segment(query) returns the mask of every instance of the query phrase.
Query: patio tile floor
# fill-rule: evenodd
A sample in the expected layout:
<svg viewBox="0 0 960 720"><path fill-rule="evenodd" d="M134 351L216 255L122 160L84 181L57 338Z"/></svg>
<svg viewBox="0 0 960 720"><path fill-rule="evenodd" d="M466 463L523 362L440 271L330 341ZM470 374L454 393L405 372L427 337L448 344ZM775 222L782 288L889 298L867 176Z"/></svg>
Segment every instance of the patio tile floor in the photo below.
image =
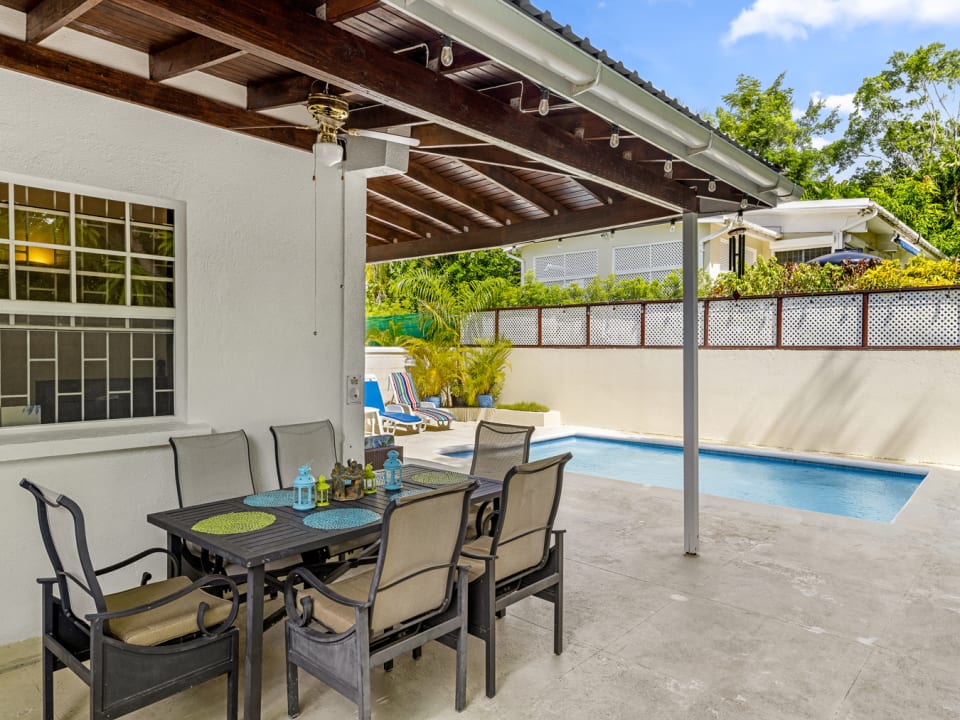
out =
<svg viewBox="0 0 960 720"><path fill-rule="evenodd" d="M513 607L498 625L498 696L490 701L483 693L482 644L471 637L467 709L460 715L453 710L453 652L435 643L427 646L420 661L398 659L393 673L373 672L374 718L517 718L639 718L699 720L703 718L863 720L960 718L960 540L960 472L935 468L894 524L883 524L705 496L701 497L701 553L695 558L682 553L682 498L679 491L567 474L558 526L567 529L566 646L562 656L552 655L551 606L533 598ZM39 718L39 668L31 642L0 648L0 718ZM223 680L206 684L129 717L202 719L223 717ZM264 720L286 718L282 631L278 626L265 635ZM407 458L421 458L466 467L467 461L441 458L435 449L473 441L473 423L456 423L453 430L398 438ZM301 677L302 718L354 718L356 707L311 677ZM86 688L69 673L57 673L57 718L86 718Z"/></svg>

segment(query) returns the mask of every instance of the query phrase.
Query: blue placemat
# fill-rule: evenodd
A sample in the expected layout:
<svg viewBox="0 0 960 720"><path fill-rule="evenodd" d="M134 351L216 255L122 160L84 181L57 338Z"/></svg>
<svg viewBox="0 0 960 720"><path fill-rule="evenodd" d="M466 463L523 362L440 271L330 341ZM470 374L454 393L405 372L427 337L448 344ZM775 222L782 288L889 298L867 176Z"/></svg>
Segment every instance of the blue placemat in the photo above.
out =
<svg viewBox="0 0 960 720"><path fill-rule="evenodd" d="M292 506L295 501L295 491L286 489L277 490L259 493L245 497L243 503L249 506L256 507L287 507Z"/></svg>
<svg viewBox="0 0 960 720"><path fill-rule="evenodd" d="M342 509L334 509L313 513L304 518L304 524L314 529L327 530L336 530L362 526L380 521L381 515L373 510L358 508L344 508Z"/></svg>

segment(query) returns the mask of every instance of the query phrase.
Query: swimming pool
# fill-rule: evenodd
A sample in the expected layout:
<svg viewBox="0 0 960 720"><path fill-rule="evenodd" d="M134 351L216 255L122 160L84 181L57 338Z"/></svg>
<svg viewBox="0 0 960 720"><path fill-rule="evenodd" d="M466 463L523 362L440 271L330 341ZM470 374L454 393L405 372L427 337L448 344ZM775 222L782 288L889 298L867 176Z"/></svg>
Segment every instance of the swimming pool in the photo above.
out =
<svg viewBox="0 0 960 720"><path fill-rule="evenodd" d="M883 522L891 522L919 485L927 473L917 470L892 471L713 450L700 450L700 491L707 494ZM611 440L574 435L568 438L532 443L531 459L538 459L570 451L574 456L566 469L572 472L678 489L683 487L683 466L682 447L623 440ZM451 455L468 458L472 453L468 451Z"/></svg>

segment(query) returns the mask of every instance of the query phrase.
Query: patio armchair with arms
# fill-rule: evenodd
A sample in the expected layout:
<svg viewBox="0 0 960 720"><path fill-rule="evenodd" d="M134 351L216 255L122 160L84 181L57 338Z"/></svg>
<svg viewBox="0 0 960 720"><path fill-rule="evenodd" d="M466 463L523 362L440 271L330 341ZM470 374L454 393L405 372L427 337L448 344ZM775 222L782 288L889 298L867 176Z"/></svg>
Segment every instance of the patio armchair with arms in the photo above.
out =
<svg viewBox="0 0 960 720"><path fill-rule="evenodd" d="M404 411L403 407L395 404L385 405L378 381L375 377L366 379L364 383L364 399L365 407L374 409L378 411L381 423L386 423L394 431L398 429L415 432L419 432L424 429L425 424L422 418Z"/></svg>
<svg viewBox="0 0 960 720"><path fill-rule="evenodd" d="M286 582L286 640L288 715L295 718L299 713L299 667L304 669L358 704L359 718L369 720L371 714L370 668L387 663L404 652L416 651L429 640L437 640L456 649L456 710L462 710L466 702L467 604L467 568L457 566L465 528L470 495L477 483L470 482L394 498L384 512L382 539L374 568L329 584L322 583L307 570L293 570ZM295 583L303 582L305 589L298 593Z"/></svg>
<svg viewBox="0 0 960 720"><path fill-rule="evenodd" d="M420 401L411 377L406 371L395 371L390 373L390 385L396 402L400 404L404 411L420 417L426 423L427 427L434 427L444 429L448 429L455 418L453 414L439 408L434 403Z"/></svg>
<svg viewBox="0 0 960 720"><path fill-rule="evenodd" d="M164 548L149 549L113 565L95 571L89 554L83 513L75 501L23 479L20 484L36 499L40 531L55 576L38 580L42 587L42 687L44 720L54 719L54 672L68 667L90 687L90 719L116 718L221 675L227 675L227 720L237 719L238 683L238 630L234 627L239 601L234 581L222 576L206 576L193 582L181 576L150 584L147 572L140 587L104 595L98 578L155 553L168 553ZM217 587L227 590L233 599L225 600L204 590Z"/></svg>
<svg viewBox="0 0 960 720"><path fill-rule="evenodd" d="M496 693L496 615L509 606L531 595L554 603L554 654L562 654L563 574L563 531L553 530L561 492L564 465L572 458L570 452L512 468L504 480L500 507L492 536L482 536L463 545L462 562L469 564L469 632L485 641L486 695L493 698Z"/></svg>
<svg viewBox="0 0 960 720"><path fill-rule="evenodd" d="M502 481L513 467L527 463L529 459L530 443L535 427L483 421L477 423L470 475ZM470 513L475 519L471 536L478 536L492 532L494 518L490 501L474 504Z"/></svg>

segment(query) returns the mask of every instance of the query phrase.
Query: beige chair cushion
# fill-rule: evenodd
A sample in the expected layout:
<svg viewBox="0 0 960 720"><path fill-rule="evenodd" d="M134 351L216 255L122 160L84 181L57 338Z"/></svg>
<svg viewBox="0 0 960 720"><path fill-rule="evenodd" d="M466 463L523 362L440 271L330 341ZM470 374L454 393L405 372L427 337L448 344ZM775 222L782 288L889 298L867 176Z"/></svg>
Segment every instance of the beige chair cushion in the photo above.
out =
<svg viewBox="0 0 960 720"><path fill-rule="evenodd" d="M340 604L311 588L298 593L298 608L301 598L308 596L313 599L313 619L321 623L332 631L339 633L344 632L354 626L356 618L355 609L350 606ZM374 571L371 569L336 581L328 585L329 589L349 599L359 601L366 601L369 597Z"/></svg>
<svg viewBox="0 0 960 720"><path fill-rule="evenodd" d="M201 601L210 605L204 616L205 623L208 628L222 623L229 615L233 603L200 590L196 590L182 598L154 609L134 615L110 620L108 627L110 635L128 644L144 646L153 646L197 632L197 610ZM105 596L106 607L109 612L119 611L150 603L188 587L192 583L189 579L181 576Z"/></svg>
<svg viewBox="0 0 960 720"><path fill-rule="evenodd" d="M483 536L469 542L465 542L462 547L462 551L480 555L489 555L492 542L492 537L488 536ZM466 557L461 555L458 565L468 567L468 581L472 582L482 576L485 570L485 561Z"/></svg>
<svg viewBox="0 0 960 720"><path fill-rule="evenodd" d="M495 567L495 583L539 565L543 557L543 532L538 532L498 545ZM474 554L489 555L493 537L484 536L463 544L462 551ZM485 567L484 561L461 556L460 564L468 567L468 578L471 583L483 574Z"/></svg>

